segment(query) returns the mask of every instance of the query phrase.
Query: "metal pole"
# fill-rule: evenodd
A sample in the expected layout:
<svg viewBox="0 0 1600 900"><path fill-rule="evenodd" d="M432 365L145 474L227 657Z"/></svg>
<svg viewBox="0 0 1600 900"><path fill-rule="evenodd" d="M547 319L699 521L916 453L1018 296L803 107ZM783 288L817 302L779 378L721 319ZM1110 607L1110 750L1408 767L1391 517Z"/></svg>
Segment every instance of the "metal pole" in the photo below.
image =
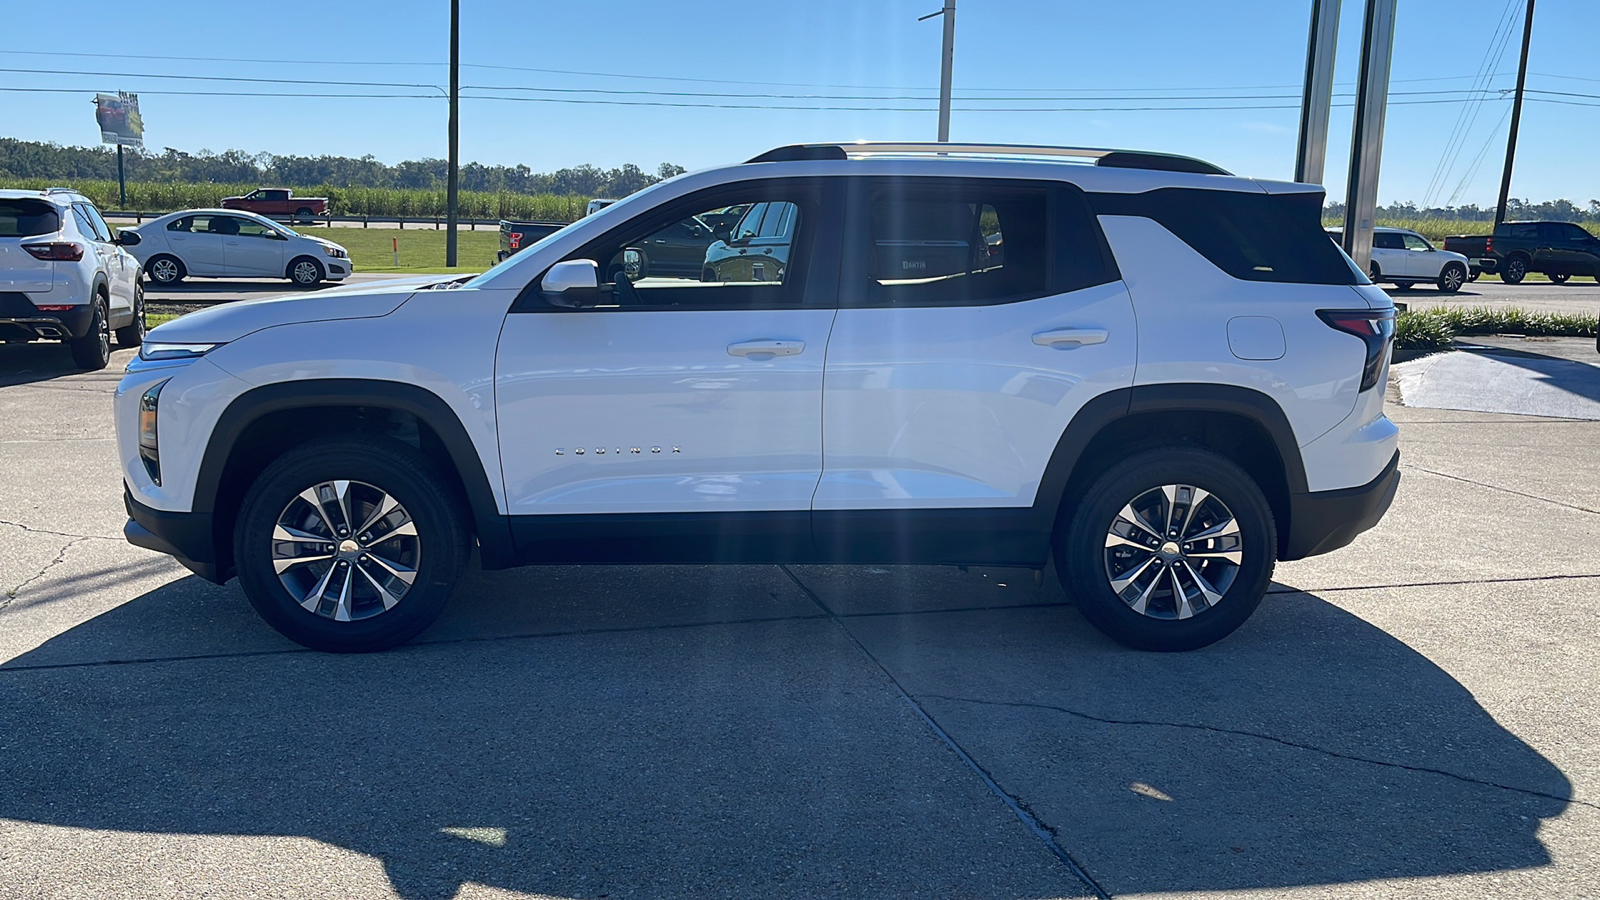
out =
<svg viewBox="0 0 1600 900"><path fill-rule="evenodd" d="M445 266L457 266L457 248L459 137L459 0L451 0L450 59L450 87L448 129L447 226Z"/></svg>
<svg viewBox="0 0 1600 900"><path fill-rule="evenodd" d="M956 0L946 0L942 11L943 19L942 65L938 142L948 142L952 94L953 66L953 46L955 31Z"/></svg>
<svg viewBox="0 0 1600 900"><path fill-rule="evenodd" d="M1366 0L1360 72L1351 149L1343 239L1343 248L1363 270L1369 270L1392 54L1397 0Z"/></svg>
<svg viewBox="0 0 1600 900"><path fill-rule="evenodd" d="M1525 78L1527 73L1534 8L1534 0L1526 0L1526 12L1519 67L1504 166L1494 222L1497 228L1505 220L1524 95Z"/></svg>
<svg viewBox="0 0 1600 900"><path fill-rule="evenodd" d="M1302 108L1294 181L1304 183L1323 184L1333 89L1334 64L1336 53L1341 0L1312 0L1312 12L1303 89Z"/></svg>
<svg viewBox="0 0 1600 900"><path fill-rule="evenodd" d="M117 158L119 189L119 209L126 209L127 205L126 198L125 180L124 159L124 147L121 143L117 143Z"/></svg>

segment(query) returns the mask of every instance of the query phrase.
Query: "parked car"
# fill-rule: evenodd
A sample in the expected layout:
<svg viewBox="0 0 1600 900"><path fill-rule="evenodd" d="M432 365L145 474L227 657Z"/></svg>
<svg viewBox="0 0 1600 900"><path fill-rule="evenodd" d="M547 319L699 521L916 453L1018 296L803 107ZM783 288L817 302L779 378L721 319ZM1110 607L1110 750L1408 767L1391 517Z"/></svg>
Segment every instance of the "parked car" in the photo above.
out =
<svg viewBox="0 0 1600 900"><path fill-rule="evenodd" d="M799 217L799 208L791 202L764 202L751 205L726 237L709 243L702 254L701 280L706 282L782 280L790 254L793 236Z"/></svg>
<svg viewBox="0 0 1600 900"><path fill-rule="evenodd" d="M121 231L138 233L140 240L132 249L152 282L163 286L174 284L189 276L286 278L305 288L326 280L341 281L354 271L347 252L342 246L319 238L302 235L281 224L258 214L220 209L199 209L176 212Z"/></svg>
<svg viewBox="0 0 1600 900"><path fill-rule="evenodd" d="M616 202L614 199L596 198L590 200L586 208L585 216L591 215Z"/></svg>
<svg viewBox="0 0 1600 900"><path fill-rule="evenodd" d="M1590 276L1600 283L1600 239L1575 223L1542 221L1538 222L1506 222L1496 226L1491 235L1461 235L1445 237L1444 249L1465 255L1470 261L1469 277L1475 279L1482 272L1497 273L1507 284L1518 284L1530 273L1541 273L1557 284L1564 283L1574 276Z"/></svg>
<svg viewBox="0 0 1600 900"><path fill-rule="evenodd" d="M93 203L81 194L61 189L42 191L0 190L0 338L9 343L41 339L67 342L77 366L98 370L108 365L113 331L118 345L129 348L141 344L145 332L144 303L139 261L124 248L138 244L138 236L114 235Z"/></svg>
<svg viewBox="0 0 1600 900"><path fill-rule="evenodd" d="M523 249L564 227L564 223L542 222L522 222L501 220L499 224L500 248L497 257L497 262L503 261Z"/></svg>
<svg viewBox="0 0 1600 900"><path fill-rule="evenodd" d="M1419 284L1432 283L1442 292L1457 293L1469 278L1468 258L1458 253L1440 250L1418 233L1407 229L1380 226L1374 229L1371 261L1369 265L1369 278L1375 283L1390 283L1403 290ZM1331 228L1327 232L1338 242L1342 236L1342 228Z"/></svg>
<svg viewBox="0 0 1600 900"><path fill-rule="evenodd" d="M291 189L272 189L260 188L244 196L223 198L221 208L249 211L268 216L292 217L296 221L307 222L328 213L328 198L294 196Z"/></svg>
<svg viewBox="0 0 1600 900"><path fill-rule="evenodd" d="M1396 309L1321 231L1322 188L1234 177L1201 160L1153 153L949 144L796 145L666 181L611 211L577 222L486 273L433 285L383 284L210 308L158 326L118 388L115 415L131 542L164 552L216 583L235 577L265 621L304 646L333 651L382 650L415 637L437 617L474 550L483 569L537 564L826 562L1056 567L1080 614L1130 647L1180 651L1220 640L1248 619L1270 585L1274 564L1345 546L1384 515L1398 485L1398 435L1382 404ZM634 276L645 237L735 203L788 227L787 263L718 282ZM1070 156L1088 166L1017 159Z"/></svg>

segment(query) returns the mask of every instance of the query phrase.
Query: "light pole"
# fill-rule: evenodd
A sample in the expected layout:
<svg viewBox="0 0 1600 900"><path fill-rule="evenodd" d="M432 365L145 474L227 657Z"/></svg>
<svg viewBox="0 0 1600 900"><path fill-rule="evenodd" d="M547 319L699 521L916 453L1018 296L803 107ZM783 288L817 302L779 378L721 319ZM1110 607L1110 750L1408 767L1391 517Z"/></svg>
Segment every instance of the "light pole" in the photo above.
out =
<svg viewBox="0 0 1600 900"><path fill-rule="evenodd" d="M956 0L944 0L944 6L940 11L918 18L920 22L936 16L943 16L942 68L938 136L938 142L948 142L953 72L953 45L955 30Z"/></svg>
<svg viewBox="0 0 1600 900"><path fill-rule="evenodd" d="M1524 90L1528 64L1534 8L1534 0L1526 0L1526 14L1517 82L1515 92L1502 180L1498 199L1494 224L1497 228L1505 220L1524 95Z"/></svg>
<svg viewBox="0 0 1600 900"><path fill-rule="evenodd" d="M1313 0L1297 155L1294 180L1303 183L1323 184L1333 88L1333 78L1341 0Z"/></svg>
<svg viewBox="0 0 1600 900"><path fill-rule="evenodd" d="M1366 0L1361 59L1347 188L1343 241L1344 250L1364 270L1370 266L1381 157L1392 56L1397 0Z"/></svg>
<svg viewBox="0 0 1600 900"><path fill-rule="evenodd" d="M458 184L459 150L459 123L458 119L459 101L459 0L451 0L450 47L450 88L448 126L447 222L446 249L446 267L457 266Z"/></svg>

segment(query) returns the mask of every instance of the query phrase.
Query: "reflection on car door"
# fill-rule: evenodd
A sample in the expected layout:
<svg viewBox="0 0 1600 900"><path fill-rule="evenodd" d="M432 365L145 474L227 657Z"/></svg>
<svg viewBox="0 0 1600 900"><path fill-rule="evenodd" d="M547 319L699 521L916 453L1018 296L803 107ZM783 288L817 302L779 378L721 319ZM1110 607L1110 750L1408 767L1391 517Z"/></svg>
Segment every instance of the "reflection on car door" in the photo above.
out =
<svg viewBox="0 0 1600 900"><path fill-rule="evenodd" d="M595 260L601 273L613 273L597 308L569 309L545 305L534 287L506 319L496 357L497 420L509 513L535 531L560 514L782 512L809 546L809 506L822 466L821 401L825 350L833 318L839 226L825 178L790 182L752 182L708 190L635 217L569 257ZM801 240L810 253L780 278L702 283L696 275L670 279L650 273L635 283L628 280L622 252L686 216L756 199L796 206Z"/></svg>
<svg viewBox="0 0 1600 900"><path fill-rule="evenodd" d="M112 242L110 229L94 208L86 203L73 203L72 207L82 233L91 241L92 249L100 261L101 270L106 274L109 300L108 307L109 312L122 313L132 308L132 273L127 270L125 254Z"/></svg>
<svg viewBox="0 0 1600 900"><path fill-rule="evenodd" d="M284 249L286 242L277 238L277 231L255 220L229 216L223 243L225 267L230 275L283 277L285 273Z"/></svg>
<svg viewBox="0 0 1600 900"><path fill-rule="evenodd" d="M1372 261L1376 264L1382 275L1387 276L1405 277L1410 275L1410 261L1400 234L1392 232L1375 232L1373 236Z"/></svg>
<svg viewBox="0 0 1600 900"><path fill-rule="evenodd" d="M169 246L182 262L190 274L206 276L219 276L225 274L223 234L213 229L213 221L224 217L209 215L196 215L181 218L167 225L167 240Z"/></svg>

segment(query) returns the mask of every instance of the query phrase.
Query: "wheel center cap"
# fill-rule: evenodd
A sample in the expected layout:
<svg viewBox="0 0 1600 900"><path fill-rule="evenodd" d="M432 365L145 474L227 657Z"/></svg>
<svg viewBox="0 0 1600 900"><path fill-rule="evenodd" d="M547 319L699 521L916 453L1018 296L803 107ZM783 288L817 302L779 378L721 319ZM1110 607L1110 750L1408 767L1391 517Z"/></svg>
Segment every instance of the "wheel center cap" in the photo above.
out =
<svg viewBox="0 0 1600 900"><path fill-rule="evenodd" d="M338 546L338 551L341 556L348 557L352 557L358 554L360 550L360 546L355 540L347 539L341 542Z"/></svg>
<svg viewBox="0 0 1600 900"><path fill-rule="evenodd" d="M1158 552L1165 559L1170 562L1182 556L1181 550L1179 546L1176 542L1169 541L1162 545Z"/></svg>

